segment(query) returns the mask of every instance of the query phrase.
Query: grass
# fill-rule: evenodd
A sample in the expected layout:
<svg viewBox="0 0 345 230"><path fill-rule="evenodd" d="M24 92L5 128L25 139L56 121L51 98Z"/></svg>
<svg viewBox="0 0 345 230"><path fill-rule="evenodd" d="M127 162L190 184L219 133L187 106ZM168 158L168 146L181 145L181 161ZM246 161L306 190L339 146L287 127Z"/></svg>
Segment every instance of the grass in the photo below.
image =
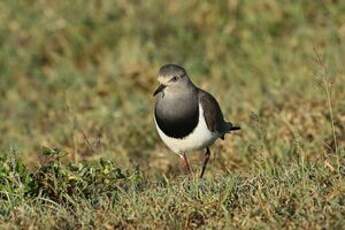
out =
<svg viewBox="0 0 345 230"><path fill-rule="evenodd" d="M126 1L19 1L5 0L0 3L0 224L1 228L162 228L330 228L337 229L344 226L345 208L345 68L343 62L345 58L345 4L340 1L234 1L220 2L174 1L166 3L151 0L142 2ZM219 100L226 118L242 126L242 131L217 142L212 148L212 157L204 180L182 176L177 164L178 160L160 141L155 131L152 118L153 99L152 93L157 84L156 75L160 65L173 62L184 65L194 82L212 93ZM190 154L195 172L200 165L198 153Z"/></svg>

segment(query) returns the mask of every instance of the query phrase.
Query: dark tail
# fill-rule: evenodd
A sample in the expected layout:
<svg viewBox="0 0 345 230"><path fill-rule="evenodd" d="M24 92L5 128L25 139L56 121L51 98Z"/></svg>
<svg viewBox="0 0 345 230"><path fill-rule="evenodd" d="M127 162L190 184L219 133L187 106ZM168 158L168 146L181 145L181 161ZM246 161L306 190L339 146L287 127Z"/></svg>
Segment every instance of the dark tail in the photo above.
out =
<svg viewBox="0 0 345 230"><path fill-rule="evenodd" d="M242 128L239 126L232 126L229 131L231 131L229 132L239 130Z"/></svg>
<svg viewBox="0 0 345 230"><path fill-rule="evenodd" d="M226 122L225 128L224 132L225 130L225 133L229 133L233 131L239 130L242 129L238 126L235 126L231 123L230 122Z"/></svg>
<svg viewBox="0 0 345 230"><path fill-rule="evenodd" d="M230 122L226 122L226 126L224 128L224 133L221 137L221 139L225 140L224 139L224 135L227 133L231 133L232 131L236 131L241 129L240 126L235 126L231 123Z"/></svg>

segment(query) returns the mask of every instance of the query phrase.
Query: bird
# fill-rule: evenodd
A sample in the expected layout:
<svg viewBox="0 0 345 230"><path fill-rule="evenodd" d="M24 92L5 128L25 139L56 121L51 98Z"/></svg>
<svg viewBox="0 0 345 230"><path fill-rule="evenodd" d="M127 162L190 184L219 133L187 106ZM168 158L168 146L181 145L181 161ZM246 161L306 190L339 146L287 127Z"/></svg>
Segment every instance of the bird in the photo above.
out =
<svg viewBox="0 0 345 230"><path fill-rule="evenodd" d="M179 156L183 167L190 173L192 172L186 153L197 150L206 150L204 154L201 167L200 178L203 178L211 153L209 147L219 138L224 139L224 135L240 129L240 127L234 125L230 122L224 120L224 116L216 99L209 93L195 85L188 76L187 72L182 66L175 64L165 64L159 69L158 76L159 85L152 95L155 97L154 112L154 123L160 137L168 148Z"/></svg>

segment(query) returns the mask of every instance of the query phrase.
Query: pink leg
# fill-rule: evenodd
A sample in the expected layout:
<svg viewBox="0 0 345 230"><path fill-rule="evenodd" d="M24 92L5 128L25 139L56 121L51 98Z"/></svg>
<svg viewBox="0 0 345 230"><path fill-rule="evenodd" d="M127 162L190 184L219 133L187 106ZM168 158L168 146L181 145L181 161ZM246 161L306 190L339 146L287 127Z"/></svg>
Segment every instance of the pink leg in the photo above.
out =
<svg viewBox="0 0 345 230"><path fill-rule="evenodd" d="M210 151L208 147L206 150L206 153L205 153L202 165L202 170L200 176L200 178L202 178L206 169L206 167L210 157Z"/></svg>
<svg viewBox="0 0 345 230"><path fill-rule="evenodd" d="M189 174L193 173L192 172L188 159L185 153L184 153L180 155L181 159L181 164L184 170Z"/></svg>

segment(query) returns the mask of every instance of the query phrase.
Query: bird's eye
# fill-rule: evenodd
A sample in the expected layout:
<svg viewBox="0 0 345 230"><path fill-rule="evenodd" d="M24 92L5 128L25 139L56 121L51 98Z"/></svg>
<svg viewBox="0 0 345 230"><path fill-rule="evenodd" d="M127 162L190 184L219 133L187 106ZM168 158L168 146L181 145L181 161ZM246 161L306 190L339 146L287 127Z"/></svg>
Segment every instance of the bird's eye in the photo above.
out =
<svg viewBox="0 0 345 230"><path fill-rule="evenodd" d="M176 82L178 79L177 75L176 77L175 75L171 80L171 81Z"/></svg>

